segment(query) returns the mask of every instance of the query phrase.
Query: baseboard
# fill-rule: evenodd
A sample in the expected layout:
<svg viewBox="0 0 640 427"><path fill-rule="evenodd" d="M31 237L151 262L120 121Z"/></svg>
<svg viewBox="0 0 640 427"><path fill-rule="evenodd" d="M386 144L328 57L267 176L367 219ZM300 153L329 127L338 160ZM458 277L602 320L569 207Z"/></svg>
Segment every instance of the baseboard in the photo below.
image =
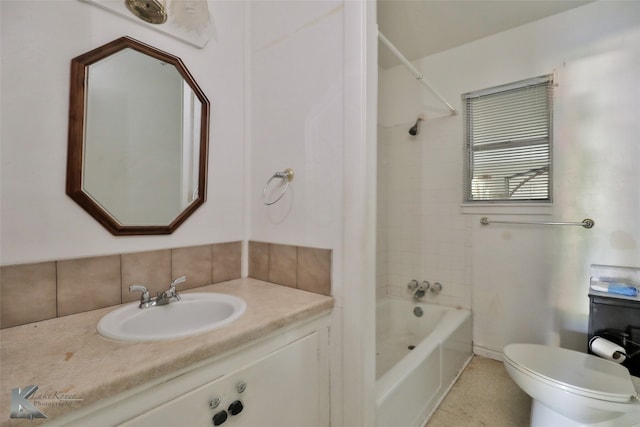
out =
<svg viewBox="0 0 640 427"><path fill-rule="evenodd" d="M473 343L473 353L476 355L488 358L499 361L503 361L503 354L501 349L497 349L480 345Z"/></svg>

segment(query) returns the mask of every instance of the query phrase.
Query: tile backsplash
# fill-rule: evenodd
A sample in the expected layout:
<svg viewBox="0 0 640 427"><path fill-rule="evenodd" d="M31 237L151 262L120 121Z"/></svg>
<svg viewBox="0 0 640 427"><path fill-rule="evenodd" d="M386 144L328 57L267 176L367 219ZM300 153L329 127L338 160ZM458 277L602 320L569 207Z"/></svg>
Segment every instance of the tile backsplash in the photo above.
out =
<svg viewBox="0 0 640 427"><path fill-rule="evenodd" d="M331 292L331 261L332 251L328 249L323 249L250 241L249 246L249 277L299 289L329 296Z"/></svg>
<svg viewBox="0 0 640 427"><path fill-rule="evenodd" d="M129 285L138 284L147 287L151 295L164 291L172 280L184 275L188 280L178 286L183 290L241 278L242 241L195 246L151 251L17 265L0 266L0 328L6 328L139 300L140 294L129 292ZM249 277L324 295L331 295L331 250L251 241L249 245Z"/></svg>
<svg viewBox="0 0 640 427"><path fill-rule="evenodd" d="M187 276L187 281L179 286L183 290L239 278L241 277L241 242L230 242L180 248L116 255L8 266L0 267L0 329L120 304L137 300L140 294L129 292L128 287L133 284L145 285L152 295L167 288L171 280L183 275Z"/></svg>

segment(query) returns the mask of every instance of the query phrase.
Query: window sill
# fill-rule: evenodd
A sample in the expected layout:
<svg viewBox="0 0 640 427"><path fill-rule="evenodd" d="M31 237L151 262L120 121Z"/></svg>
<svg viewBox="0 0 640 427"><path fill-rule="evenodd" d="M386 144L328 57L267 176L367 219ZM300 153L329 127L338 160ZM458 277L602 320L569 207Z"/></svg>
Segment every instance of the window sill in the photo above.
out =
<svg viewBox="0 0 640 427"><path fill-rule="evenodd" d="M516 204L504 203L475 203L473 204L463 204L459 207L462 214L493 215L552 215L553 211L553 203L520 203Z"/></svg>

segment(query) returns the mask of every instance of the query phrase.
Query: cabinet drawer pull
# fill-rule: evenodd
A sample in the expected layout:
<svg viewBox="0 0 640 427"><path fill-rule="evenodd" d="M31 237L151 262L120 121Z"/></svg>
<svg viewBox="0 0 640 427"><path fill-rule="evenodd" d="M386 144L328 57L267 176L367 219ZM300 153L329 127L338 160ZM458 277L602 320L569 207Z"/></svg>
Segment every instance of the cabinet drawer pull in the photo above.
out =
<svg viewBox="0 0 640 427"><path fill-rule="evenodd" d="M218 426L222 424L227 420L228 416L227 412L223 410L217 413L213 416L212 421L214 426Z"/></svg>
<svg viewBox="0 0 640 427"><path fill-rule="evenodd" d="M244 407L242 401L238 400L237 400L233 402L232 402L228 408L228 410L229 414L233 416L237 415L243 411Z"/></svg>

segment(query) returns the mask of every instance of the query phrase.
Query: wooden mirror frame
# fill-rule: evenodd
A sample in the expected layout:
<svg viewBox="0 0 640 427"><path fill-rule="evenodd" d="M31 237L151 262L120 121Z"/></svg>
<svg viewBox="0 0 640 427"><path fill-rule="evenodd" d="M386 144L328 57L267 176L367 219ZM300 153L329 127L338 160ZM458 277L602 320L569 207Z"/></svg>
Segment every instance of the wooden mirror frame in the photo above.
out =
<svg viewBox="0 0 640 427"><path fill-rule="evenodd" d="M206 201L209 123L209 101L183 63L180 58L128 37L122 37L79 56L71 60L71 73L67 164L66 193L86 211L114 235L145 235L170 234ZM83 165L85 122L85 106L88 89L88 78L89 66L105 58L126 48L132 49L174 66L193 91L201 103L200 145L199 150L198 195L169 225L122 225L89 195L83 189Z"/></svg>

